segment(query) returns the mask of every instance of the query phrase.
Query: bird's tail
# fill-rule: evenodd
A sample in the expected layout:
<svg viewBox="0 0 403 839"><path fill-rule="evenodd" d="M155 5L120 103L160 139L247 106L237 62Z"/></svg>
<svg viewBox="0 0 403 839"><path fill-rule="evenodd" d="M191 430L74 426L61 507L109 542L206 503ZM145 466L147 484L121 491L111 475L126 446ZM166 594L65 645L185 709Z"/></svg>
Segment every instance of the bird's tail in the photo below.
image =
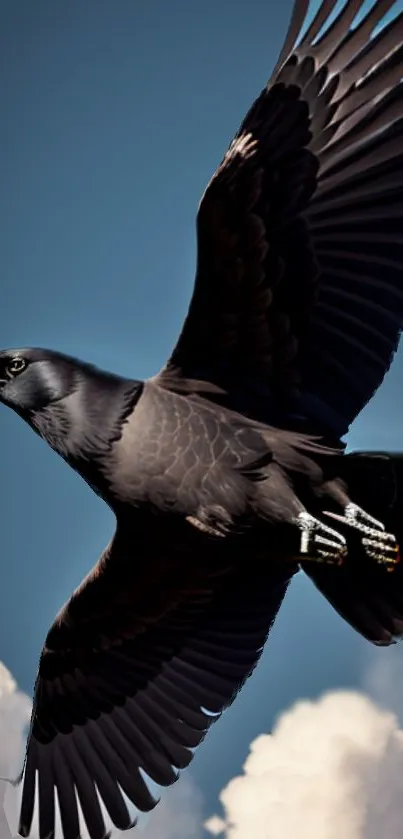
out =
<svg viewBox="0 0 403 839"><path fill-rule="evenodd" d="M377 645L388 645L394 643L396 639L403 636L403 560L390 571L370 560L349 546L349 559L342 567L325 566L313 563L303 569L341 616L361 635ZM349 496L355 503L384 524L387 531L394 534L399 545L403 547L403 453L359 452L343 457L344 474Z"/></svg>

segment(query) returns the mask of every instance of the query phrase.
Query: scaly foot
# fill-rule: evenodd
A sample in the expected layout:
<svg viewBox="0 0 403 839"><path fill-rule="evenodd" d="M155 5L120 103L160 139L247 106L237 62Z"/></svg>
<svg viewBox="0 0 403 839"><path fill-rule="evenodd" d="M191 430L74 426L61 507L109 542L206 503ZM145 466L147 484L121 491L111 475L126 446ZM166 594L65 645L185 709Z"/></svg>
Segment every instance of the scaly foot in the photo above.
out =
<svg viewBox="0 0 403 839"><path fill-rule="evenodd" d="M362 540L362 544L367 555L378 563L385 566L388 571L392 571L400 560L399 547L393 534L386 532L384 525L355 504L349 502L344 511L344 515L336 514L325 510L324 514L339 522L358 531L363 534Z"/></svg>
<svg viewBox="0 0 403 839"><path fill-rule="evenodd" d="M340 565L347 554L347 543L345 537L333 529L325 525L319 520L315 518L305 511L302 511L297 518L297 524L301 532L300 553L304 559L317 561L317 562Z"/></svg>

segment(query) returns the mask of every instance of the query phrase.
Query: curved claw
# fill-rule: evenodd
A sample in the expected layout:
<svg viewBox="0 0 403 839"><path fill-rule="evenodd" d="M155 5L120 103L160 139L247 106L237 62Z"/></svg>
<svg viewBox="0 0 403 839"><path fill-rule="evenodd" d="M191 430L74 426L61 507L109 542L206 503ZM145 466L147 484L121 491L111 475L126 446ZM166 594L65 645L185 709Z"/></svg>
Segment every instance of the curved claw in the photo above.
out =
<svg viewBox="0 0 403 839"><path fill-rule="evenodd" d="M363 509L352 503L349 503L344 510L343 515L328 511L324 511L323 514L331 518L370 536L375 531L385 533L385 536L391 536L391 534L386 534L384 524L365 512Z"/></svg>
<svg viewBox="0 0 403 839"><path fill-rule="evenodd" d="M301 531L300 552L304 559L335 564L341 564L347 554L347 544L344 536L315 518L305 511L299 514L297 521L297 525Z"/></svg>
<svg viewBox="0 0 403 839"><path fill-rule="evenodd" d="M349 503L344 511L344 515L340 515L326 510L323 514L341 523L354 529L363 534L362 542L366 555L374 560L379 564L384 565L390 572L400 561L400 556L399 547L393 534L386 532L385 527L382 522L375 519L355 504Z"/></svg>
<svg viewBox="0 0 403 839"><path fill-rule="evenodd" d="M393 544L385 544L384 541L364 537L362 541L366 554L372 559L374 559L377 563L385 566L388 571L394 570L395 566L400 562L400 554L399 547L395 539ZM389 536L392 534L387 534L385 535Z"/></svg>

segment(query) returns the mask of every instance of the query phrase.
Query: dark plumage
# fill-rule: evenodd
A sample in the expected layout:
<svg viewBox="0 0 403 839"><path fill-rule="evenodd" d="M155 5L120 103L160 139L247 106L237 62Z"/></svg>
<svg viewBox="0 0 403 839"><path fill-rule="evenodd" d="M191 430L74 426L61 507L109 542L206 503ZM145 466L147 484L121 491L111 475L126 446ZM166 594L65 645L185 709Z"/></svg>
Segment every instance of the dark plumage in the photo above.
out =
<svg viewBox="0 0 403 839"><path fill-rule="evenodd" d="M30 835L37 778L40 839L54 836L54 788L59 800L64 839L78 839L80 828L75 792L91 838L104 839L105 827L97 790L117 828L127 829L132 821L120 790L142 811L154 807L143 772L163 787L174 782L213 722L234 697L255 666L292 576L302 567L337 610L357 631L376 644L388 644L403 633L403 584L397 544L401 540L402 472L401 456L361 454L345 456L341 438L382 381L397 347L403 322L403 14L372 35L393 4L390 0L348 0L331 25L328 20L337 0L324 0L303 38L300 34L309 2L296 0L290 29L272 77L252 107L202 198L197 217L198 259L194 292L182 333L164 370L147 382L125 380L48 350L13 350L0 353L0 398L26 420L100 495L116 514L116 534L100 560L61 610L47 636L40 660L23 780L20 835ZM355 16L365 8L361 21L353 27Z"/></svg>

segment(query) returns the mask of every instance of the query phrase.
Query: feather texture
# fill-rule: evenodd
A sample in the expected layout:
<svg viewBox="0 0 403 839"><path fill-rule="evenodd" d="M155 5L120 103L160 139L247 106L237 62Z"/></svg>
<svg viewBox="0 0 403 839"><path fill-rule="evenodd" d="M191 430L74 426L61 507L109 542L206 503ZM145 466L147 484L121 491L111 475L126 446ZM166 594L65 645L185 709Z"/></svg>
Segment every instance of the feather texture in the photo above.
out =
<svg viewBox="0 0 403 839"><path fill-rule="evenodd" d="M283 49L268 84L250 110L201 200L198 216L198 264L194 291L185 325L168 364L160 374L163 381L182 378L207 380L230 393L234 401L238 390L251 415L261 412L265 400L266 416L285 418L297 414L326 432L341 437L381 383L397 348L403 321L403 241L401 232L403 212L403 13L397 13L385 24L393 0L347 0L332 22L336 0L323 0L311 25L303 32L308 3L297 0Z"/></svg>
<svg viewBox="0 0 403 839"><path fill-rule="evenodd" d="M145 383L120 379L61 355L38 349L0 352L0 399L19 413L109 504L119 523L112 543L55 619L42 650L23 774L19 835L30 835L37 793L40 839L53 839L58 805L64 839L78 839L83 820L91 839L106 839L105 809L116 828L126 830L135 823L126 799L146 813L156 805L148 780L163 788L175 782L212 725L232 701L256 665L290 581L298 569L301 532L296 524L300 511L322 513L328 471L344 479L355 500L380 516L400 540L400 473L396 462L353 461L341 454L340 438L380 384L397 348L403 321L403 14L390 15L392 0L347 0L335 15L336 0L322 0L313 21L306 27L307 0L296 0L284 46L269 82L251 107L201 200L197 218L198 256L195 284L187 318L169 361L159 375ZM386 645L403 633L403 604L400 567L393 577L366 561L350 541L348 559L342 567L302 566L337 610L366 638ZM336 441L335 450L305 432L307 428ZM374 501L367 487L383 483L386 493Z"/></svg>
<svg viewBox="0 0 403 839"><path fill-rule="evenodd" d="M210 550L210 559L195 557L193 544L193 561L181 570L181 584L174 582L177 561L159 546L161 566L171 563L172 583L162 588L158 607L146 584L147 574L141 555L126 568L126 579L122 581L122 545L112 547L103 561L102 569L92 575L62 610L47 637L40 664L23 781L20 835L28 836L33 816L35 786L39 779L39 837L45 839L53 835L55 814L54 793L58 800L65 839L78 839L80 809L91 839L102 839L107 831L100 803L101 799L114 825L123 831L133 825L133 815L128 812L122 791L140 811L150 811L157 803L148 790L144 774L162 787L176 782L179 771L188 765L207 731L233 699L254 668L296 566L255 561L253 574L238 566L229 571L222 567L222 558ZM155 556L154 575L158 564Z"/></svg>

